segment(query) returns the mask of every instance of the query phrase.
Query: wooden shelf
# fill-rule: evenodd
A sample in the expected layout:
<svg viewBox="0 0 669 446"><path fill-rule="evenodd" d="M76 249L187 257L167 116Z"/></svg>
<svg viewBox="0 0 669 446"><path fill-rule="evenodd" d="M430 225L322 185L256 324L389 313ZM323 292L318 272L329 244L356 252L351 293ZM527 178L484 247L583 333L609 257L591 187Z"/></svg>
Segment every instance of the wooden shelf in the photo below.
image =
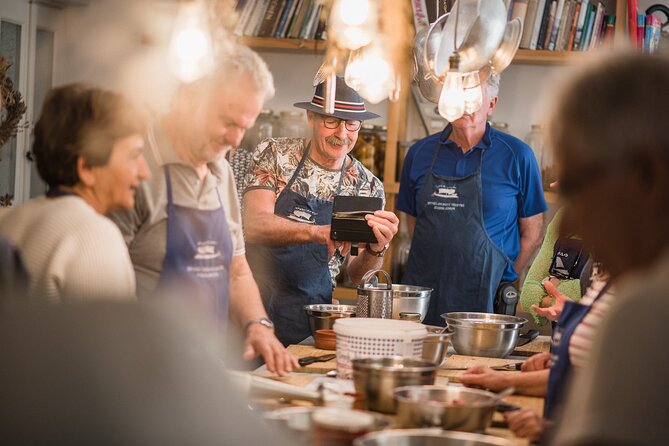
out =
<svg viewBox="0 0 669 446"><path fill-rule="evenodd" d="M251 37L246 36L237 38L239 42L257 50L268 51L302 53L321 54L325 52L326 46L326 41L322 40L288 39L281 39L265 37Z"/></svg>
<svg viewBox="0 0 669 446"><path fill-rule="evenodd" d="M585 51L558 51L540 50L518 49L512 63L517 64L544 65L561 65L571 63L584 57L589 52Z"/></svg>

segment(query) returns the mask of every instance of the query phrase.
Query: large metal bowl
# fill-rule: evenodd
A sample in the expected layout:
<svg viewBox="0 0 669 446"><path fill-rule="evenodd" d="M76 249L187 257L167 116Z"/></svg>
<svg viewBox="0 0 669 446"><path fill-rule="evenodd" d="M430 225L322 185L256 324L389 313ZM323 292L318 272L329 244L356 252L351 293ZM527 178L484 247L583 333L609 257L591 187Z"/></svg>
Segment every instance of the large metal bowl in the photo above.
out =
<svg viewBox="0 0 669 446"><path fill-rule="evenodd" d="M508 356L515 348L521 328L527 323L527 319L518 317L486 313L455 312L443 314L441 316L453 332L452 341L455 351L459 354L463 355L504 358Z"/></svg>
<svg viewBox="0 0 669 446"><path fill-rule="evenodd" d="M368 434L353 441L353 446L508 446L513 444L502 438L485 435L461 432L449 432L438 429L404 429L400 430L387 430Z"/></svg>
<svg viewBox="0 0 669 446"><path fill-rule="evenodd" d="M454 430L470 432L482 431L489 427L498 401L496 395L486 391L467 388L460 386L449 385L444 387L436 386L408 386L395 389L394 396L396 402L398 422L403 428L440 427L447 430Z"/></svg>
<svg viewBox="0 0 669 446"><path fill-rule="evenodd" d="M429 385L434 383L438 366L434 362L417 359L393 356L393 357L352 359L354 387L357 393L363 396L368 409L385 413L395 413L395 402L393 398L393 392L395 388L410 385Z"/></svg>
<svg viewBox="0 0 669 446"><path fill-rule="evenodd" d="M312 304L304 306L305 311L307 314L309 321L310 328L313 334L316 330L327 329L332 330L335 321L340 318L355 317L356 311L356 306L346 305Z"/></svg>
<svg viewBox="0 0 669 446"><path fill-rule="evenodd" d="M404 312L409 313L418 313L421 315L420 320L422 323L428 311L432 288L423 287L411 285L392 284L393 300L392 319L400 319L400 313Z"/></svg>

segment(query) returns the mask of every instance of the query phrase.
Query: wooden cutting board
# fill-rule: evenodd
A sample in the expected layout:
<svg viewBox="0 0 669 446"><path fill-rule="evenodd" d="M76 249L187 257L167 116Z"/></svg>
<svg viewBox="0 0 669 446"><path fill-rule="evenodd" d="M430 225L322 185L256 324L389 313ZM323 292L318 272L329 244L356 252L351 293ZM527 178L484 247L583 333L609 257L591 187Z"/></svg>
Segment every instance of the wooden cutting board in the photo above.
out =
<svg viewBox="0 0 669 446"><path fill-rule="evenodd" d="M538 337L529 343L515 349L512 353L512 355L519 356L532 356L533 354L550 351L550 343L551 337L542 335Z"/></svg>
<svg viewBox="0 0 669 446"><path fill-rule="evenodd" d="M437 374L439 376L446 377L452 382L460 382L459 378L466 370L448 370L451 369L456 369L469 368L478 365L484 365L489 367L502 366L511 363L515 363L520 361L503 358L489 358L473 356L457 355L457 354L449 357L445 363L438 369ZM521 373L518 371L505 371L502 373Z"/></svg>
<svg viewBox="0 0 669 446"><path fill-rule="evenodd" d="M335 351L318 349L312 346L302 345L289 345L287 350L298 359L309 356L321 356L335 353ZM317 362L295 370L296 372L307 373L315 373L324 374L337 368L336 358L326 362Z"/></svg>

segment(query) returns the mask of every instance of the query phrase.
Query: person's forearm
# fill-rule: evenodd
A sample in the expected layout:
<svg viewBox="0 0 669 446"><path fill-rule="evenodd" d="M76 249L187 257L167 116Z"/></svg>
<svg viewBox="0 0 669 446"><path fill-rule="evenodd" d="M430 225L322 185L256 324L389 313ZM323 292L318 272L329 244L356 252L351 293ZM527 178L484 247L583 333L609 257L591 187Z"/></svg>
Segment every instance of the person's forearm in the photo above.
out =
<svg viewBox="0 0 669 446"><path fill-rule="evenodd" d="M250 243L257 243L269 245L283 245L316 242L326 243L326 241L321 239L323 228L322 226L308 224L296 222L273 214L263 214L250 217L245 211L244 218L244 229L246 241Z"/></svg>
<svg viewBox="0 0 669 446"><path fill-rule="evenodd" d="M529 234L525 234L521 235L520 244L520 249L519 254L514 263L514 269L518 272L522 270L525 266L534 252L537 247L540 240L541 233L538 234L533 233Z"/></svg>
<svg viewBox="0 0 669 446"><path fill-rule="evenodd" d="M545 396L548 379L549 369L535 371L516 373L506 373L507 387L514 387L518 394L537 396Z"/></svg>
<svg viewBox="0 0 669 446"><path fill-rule="evenodd" d="M383 257L378 257L370 253L365 249L360 249L359 256L351 257L347 267L347 270L352 282L358 284L365 273L371 270L381 268L383 261Z"/></svg>
<svg viewBox="0 0 669 446"><path fill-rule="evenodd" d="M243 330L249 321L262 317L267 317L267 315L256 283L250 270L241 266L234 269L241 269L242 271L233 271L230 278L230 313ZM244 257L244 264L246 262Z"/></svg>

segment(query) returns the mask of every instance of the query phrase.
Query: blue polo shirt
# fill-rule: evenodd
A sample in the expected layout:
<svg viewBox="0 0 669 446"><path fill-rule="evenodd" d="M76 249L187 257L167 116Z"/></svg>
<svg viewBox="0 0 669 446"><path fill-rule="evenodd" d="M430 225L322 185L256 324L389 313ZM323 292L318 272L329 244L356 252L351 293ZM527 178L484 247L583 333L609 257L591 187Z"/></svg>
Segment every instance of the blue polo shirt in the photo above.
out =
<svg viewBox="0 0 669 446"><path fill-rule="evenodd" d="M518 225L518 219L532 216L546 211L547 207L544 196L539 168L531 148L519 139L487 126L483 138L474 148L463 154L461 149L452 141L448 139L451 132L450 123L442 132L431 135L417 142L410 148L404 161L400 183L397 209L415 217L418 213L417 205L420 192L436 151L440 148L434 167L435 173L443 176L462 177L475 172L481 159L481 168L484 227L492 241L514 262L517 258L520 248L520 237ZM502 281L515 281L518 276L512 265L509 265L503 275Z"/></svg>

